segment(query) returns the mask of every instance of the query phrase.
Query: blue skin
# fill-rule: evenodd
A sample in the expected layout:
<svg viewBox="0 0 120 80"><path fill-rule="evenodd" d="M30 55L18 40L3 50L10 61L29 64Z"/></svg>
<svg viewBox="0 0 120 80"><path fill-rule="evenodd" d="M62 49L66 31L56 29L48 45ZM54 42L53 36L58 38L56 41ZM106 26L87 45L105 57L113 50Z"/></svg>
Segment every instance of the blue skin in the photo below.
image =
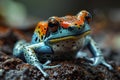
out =
<svg viewBox="0 0 120 80"><path fill-rule="evenodd" d="M58 67L61 65L50 66L46 66L51 62L50 60L46 61L46 63L45 64L41 64L40 59L39 61L39 57L42 55L37 53L49 54L53 54L54 52L54 50L50 47L50 43L49 41L53 39L58 39L62 37L69 36L76 36L81 35L86 32L89 31L90 31L90 27L88 23L86 21L84 26L80 29L76 28L78 27L72 26L70 27L72 28L65 29L59 26L57 32L53 33L54 32L50 32L50 35L44 38L43 41L44 42L39 42L39 35L36 35L38 34L34 32L31 43L27 43L23 40L20 41L16 43L16 44L13 50L13 55L17 57L23 59L21 60L26 60L27 62L28 63L37 67L42 73L45 77L46 77L50 76L43 70L47 68L53 68ZM93 56L93 58L89 58L86 56L83 57L93 62L94 63L89 65L94 66L96 66L100 64L102 64L109 68L111 70L113 69L112 66L107 63L106 62L104 59L103 55L101 53L100 49L97 48L96 44L93 39L92 39L90 35L83 36L85 37L85 43L83 47L87 47L89 49ZM82 56L77 55L77 59L78 58ZM62 31L62 33L59 32ZM37 36L37 41L36 39Z"/></svg>

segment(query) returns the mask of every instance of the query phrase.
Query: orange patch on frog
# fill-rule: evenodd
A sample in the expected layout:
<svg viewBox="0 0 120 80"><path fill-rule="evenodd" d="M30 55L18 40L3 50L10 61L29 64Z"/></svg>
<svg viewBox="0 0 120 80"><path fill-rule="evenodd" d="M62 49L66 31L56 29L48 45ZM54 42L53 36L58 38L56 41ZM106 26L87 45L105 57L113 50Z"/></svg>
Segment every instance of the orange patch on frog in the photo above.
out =
<svg viewBox="0 0 120 80"><path fill-rule="evenodd" d="M85 17L88 16L89 13L85 10L82 10L80 13L82 14L78 14L77 18L78 20L76 23L80 24L78 25L83 25L85 21Z"/></svg>
<svg viewBox="0 0 120 80"><path fill-rule="evenodd" d="M61 26L64 28L68 28L69 27L69 23L65 21L63 21L62 23L61 21Z"/></svg>
<svg viewBox="0 0 120 80"><path fill-rule="evenodd" d="M39 22L35 30L35 32L39 34L41 41L43 36L44 36L44 34L45 36L48 28L48 23L44 21L40 22Z"/></svg>
<svg viewBox="0 0 120 80"><path fill-rule="evenodd" d="M60 24L63 28L67 28L71 26L82 27L80 26L84 25L85 19L85 15L81 15L81 17L80 15L78 19L77 16L67 16L59 18Z"/></svg>

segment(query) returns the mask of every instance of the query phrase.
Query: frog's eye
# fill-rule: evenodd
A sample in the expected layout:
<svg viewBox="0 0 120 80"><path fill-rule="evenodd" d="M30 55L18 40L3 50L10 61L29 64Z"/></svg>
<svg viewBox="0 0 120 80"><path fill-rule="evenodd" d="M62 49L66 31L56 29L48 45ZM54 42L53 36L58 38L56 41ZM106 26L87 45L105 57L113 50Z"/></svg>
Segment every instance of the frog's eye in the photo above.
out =
<svg viewBox="0 0 120 80"><path fill-rule="evenodd" d="M54 18L50 18L48 21L48 26L50 30L50 31L55 32L57 31L59 24L59 22Z"/></svg>

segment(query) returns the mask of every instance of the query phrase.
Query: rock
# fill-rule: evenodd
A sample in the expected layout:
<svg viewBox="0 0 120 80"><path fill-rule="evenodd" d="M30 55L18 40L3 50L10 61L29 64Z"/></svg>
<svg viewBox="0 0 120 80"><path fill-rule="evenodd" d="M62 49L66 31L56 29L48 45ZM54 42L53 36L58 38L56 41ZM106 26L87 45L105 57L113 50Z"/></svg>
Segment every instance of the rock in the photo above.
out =
<svg viewBox="0 0 120 80"><path fill-rule="evenodd" d="M0 69L0 76L2 76L5 70L4 69Z"/></svg>

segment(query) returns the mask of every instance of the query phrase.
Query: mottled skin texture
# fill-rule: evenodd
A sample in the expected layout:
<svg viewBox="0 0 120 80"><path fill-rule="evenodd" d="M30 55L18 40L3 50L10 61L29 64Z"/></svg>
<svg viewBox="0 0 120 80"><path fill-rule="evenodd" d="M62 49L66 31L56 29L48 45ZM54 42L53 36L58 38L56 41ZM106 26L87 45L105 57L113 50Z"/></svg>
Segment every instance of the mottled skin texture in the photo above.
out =
<svg viewBox="0 0 120 80"><path fill-rule="evenodd" d="M36 28L31 41L30 43L27 43L23 40L17 42L13 50L13 55L27 61L27 63L28 63L35 66L42 72L45 77L46 77L50 76L43 70L47 68L53 68L61 66L60 65L50 66L46 66L50 63L50 59L55 58L65 58L63 59L70 58L84 58L93 62L94 63L89 65L94 66L96 66L100 64L102 64L109 68L111 71L112 67L112 66L107 63L106 62L104 59L103 55L102 55L100 50L97 46L93 39L91 38L90 33L90 28L89 23L91 20L91 14L84 10L75 15L76 16L70 16L70 15L62 17L58 17L54 16L49 18L48 21L43 21L39 22ZM93 58L90 58L85 54L81 52L80 51L85 47L87 47L90 51L93 56ZM45 64L41 64L40 60L48 60Z"/></svg>

